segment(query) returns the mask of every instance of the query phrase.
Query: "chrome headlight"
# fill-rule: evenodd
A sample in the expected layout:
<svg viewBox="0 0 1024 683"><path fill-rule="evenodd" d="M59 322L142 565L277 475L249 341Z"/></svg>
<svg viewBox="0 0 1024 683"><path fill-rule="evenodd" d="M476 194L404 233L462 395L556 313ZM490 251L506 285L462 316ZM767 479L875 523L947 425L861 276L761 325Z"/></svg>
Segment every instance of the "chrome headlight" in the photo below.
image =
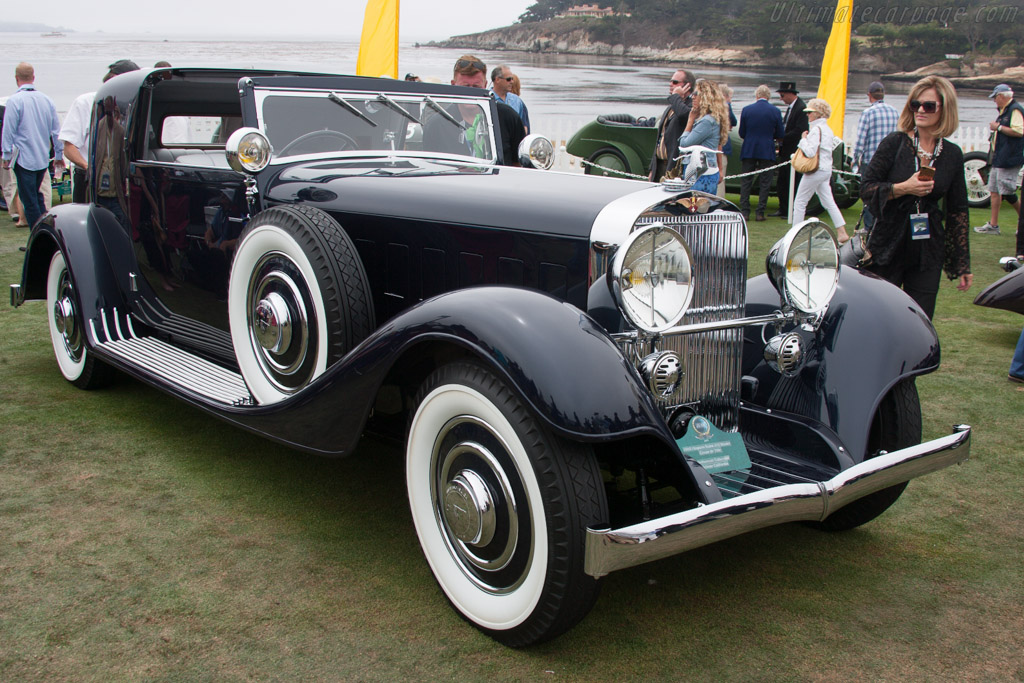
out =
<svg viewBox="0 0 1024 683"><path fill-rule="evenodd" d="M554 149L552 143L547 138L540 135L531 134L524 138L518 148L519 163L524 167L545 170L550 169L554 160Z"/></svg>
<svg viewBox="0 0 1024 683"><path fill-rule="evenodd" d="M782 297L783 303L805 313L818 313L826 307L835 292L839 275L839 254L838 245L829 226L816 219L809 219L791 228L787 234L772 247L766 260L766 268L769 278Z"/></svg>
<svg viewBox="0 0 1024 683"><path fill-rule="evenodd" d="M237 130L230 135L225 147L225 153L229 164L232 169L241 172L255 173L264 169L269 163L273 151L270 142L258 129L244 127Z"/></svg>
<svg viewBox="0 0 1024 683"><path fill-rule="evenodd" d="M693 259L689 248L678 232L659 223L635 231L616 252L609 274L609 284L619 307L630 322L638 328L647 332L661 332L676 325L690 304L693 292Z"/></svg>

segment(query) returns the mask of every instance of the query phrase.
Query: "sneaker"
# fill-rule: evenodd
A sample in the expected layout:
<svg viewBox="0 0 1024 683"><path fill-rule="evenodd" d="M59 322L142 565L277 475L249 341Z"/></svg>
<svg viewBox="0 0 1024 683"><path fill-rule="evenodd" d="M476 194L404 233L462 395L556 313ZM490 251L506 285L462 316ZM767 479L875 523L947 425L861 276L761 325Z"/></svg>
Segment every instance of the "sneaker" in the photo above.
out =
<svg viewBox="0 0 1024 683"><path fill-rule="evenodd" d="M1000 235L1000 230L998 225L993 225L989 222L987 222L981 226L974 227L974 231L981 234L985 234Z"/></svg>
<svg viewBox="0 0 1024 683"><path fill-rule="evenodd" d="M1024 384L1024 377L1021 377L1011 374L1008 375L1008 380L1011 382Z"/></svg>

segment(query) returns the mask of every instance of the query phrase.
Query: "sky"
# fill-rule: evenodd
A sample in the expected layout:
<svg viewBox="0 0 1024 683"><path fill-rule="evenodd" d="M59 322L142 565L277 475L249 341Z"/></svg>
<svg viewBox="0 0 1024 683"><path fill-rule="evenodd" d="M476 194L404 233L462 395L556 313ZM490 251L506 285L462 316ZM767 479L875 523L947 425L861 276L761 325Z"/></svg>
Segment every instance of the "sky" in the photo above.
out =
<svg viewBox="0 0 1024 683"><path fill-rule="evenodd" d="M3 21L40 23L80 31L102 30L109 33L220 34L234 30L252 35L272 35L287 37L306 35L327 36L360 36L367 0L329 0L325 2L309 2L281 0L248 0L244 3L203 0L174 0L158 4L148 1L119 5L93 0L48 0L44 3L6 3L2 15ZM478 32L511 24L536 0L400 0L400 40L440 40L455 35ZM120 6L121 15L110 10Z"/></svg>

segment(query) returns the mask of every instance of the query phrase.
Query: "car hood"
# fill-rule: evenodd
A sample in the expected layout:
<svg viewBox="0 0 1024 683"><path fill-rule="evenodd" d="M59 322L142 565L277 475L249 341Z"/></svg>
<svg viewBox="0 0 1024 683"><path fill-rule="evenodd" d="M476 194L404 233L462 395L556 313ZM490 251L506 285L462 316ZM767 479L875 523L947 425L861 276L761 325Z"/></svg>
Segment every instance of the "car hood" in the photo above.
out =
<svg viewBox="0 0 1024 683"><path fill-rule="evenodd" d="M377 160L311 162L279 168L271 167L261 177L260 190L271 203L306 203L327 211L432 221L582 237L588 237L595 219L608 202L651 186L637 181L529 169L410 159Z"/></svg>

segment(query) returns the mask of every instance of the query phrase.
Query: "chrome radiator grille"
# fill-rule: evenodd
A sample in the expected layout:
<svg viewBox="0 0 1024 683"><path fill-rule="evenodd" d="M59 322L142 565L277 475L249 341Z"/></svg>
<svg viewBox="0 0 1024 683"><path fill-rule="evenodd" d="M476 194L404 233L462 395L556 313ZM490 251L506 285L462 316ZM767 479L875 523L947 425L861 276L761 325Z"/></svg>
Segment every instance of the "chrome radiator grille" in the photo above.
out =
<svg viewBox="0 0 1024 683"><path fill-rule="evenodd" d="M660 222L678 231L691 248L694 261L694 293L691 305L680 324L688 324L731 320L743 317L744 311L748 248L746 226L735 212L716 211L710 214L678 216L660 212L649 212L640 216L633 227L639 228L652 223ZM697 404L698 410L721 429L733 430L738 427L743 338L742 328L659 338L657 349L675 351L681 357L685 375L675 396L657 400L662 410L684 404Z"/></svg>

